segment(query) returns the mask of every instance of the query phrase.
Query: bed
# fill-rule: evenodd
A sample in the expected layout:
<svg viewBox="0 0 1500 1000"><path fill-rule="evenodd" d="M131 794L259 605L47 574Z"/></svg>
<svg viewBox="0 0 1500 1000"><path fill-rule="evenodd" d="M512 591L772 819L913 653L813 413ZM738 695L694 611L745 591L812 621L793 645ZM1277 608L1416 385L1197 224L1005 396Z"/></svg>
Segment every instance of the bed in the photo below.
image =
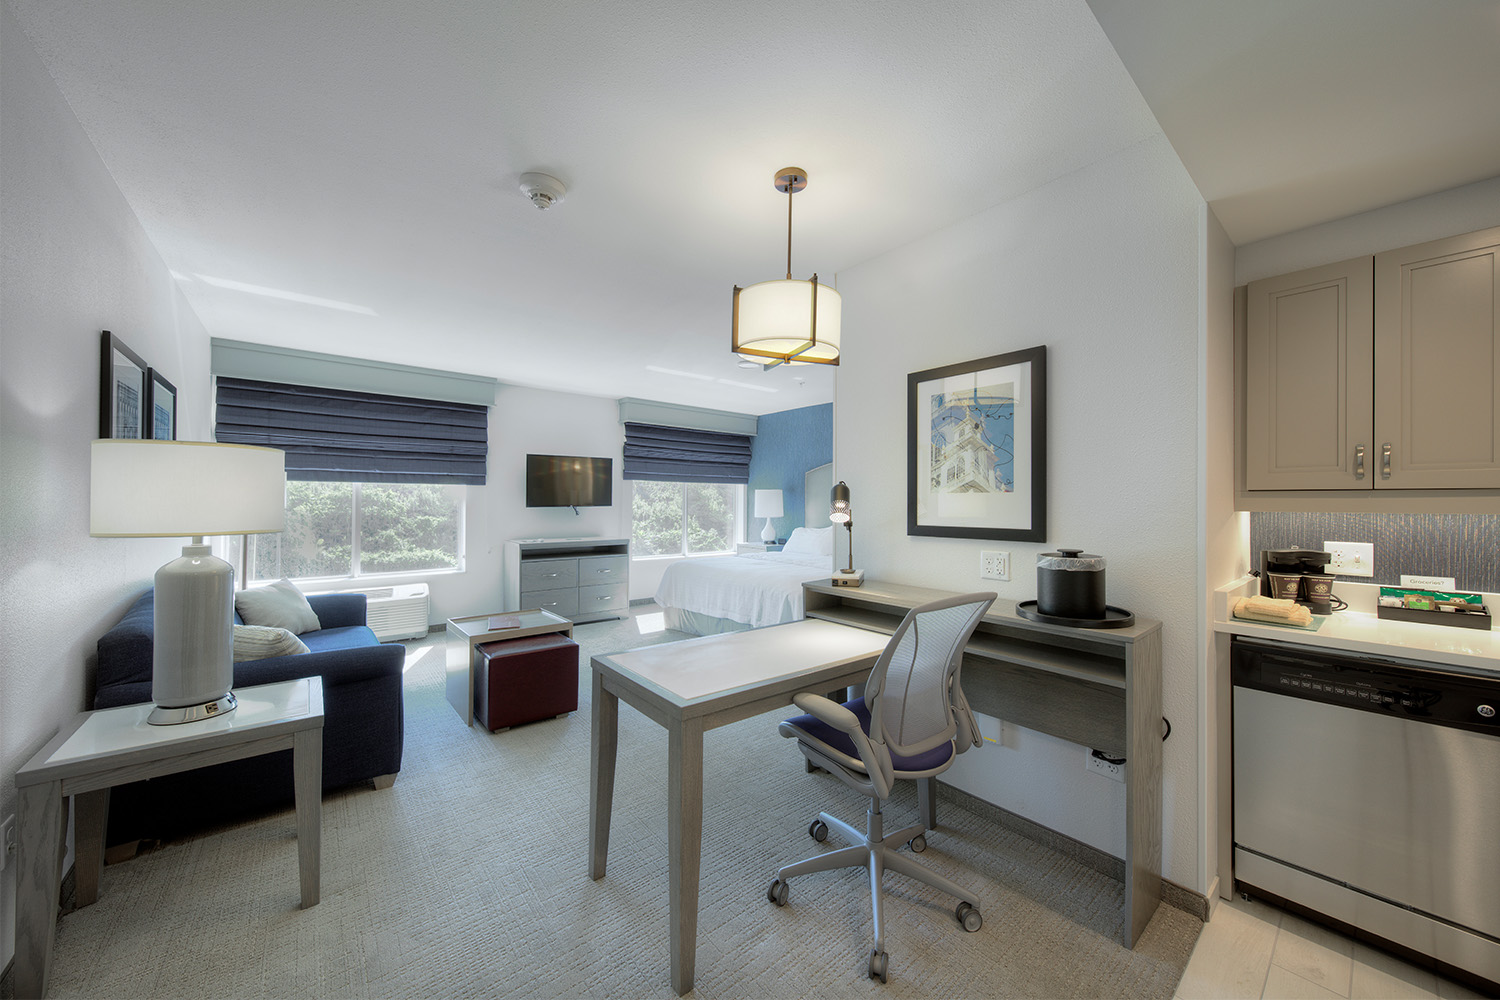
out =
<svg viewBox="0 0 1500 1000"><path fill-rule="evenodd" d="M669 566L658 587L654 600L663 608L666 627L696 635L708 635L757 628L804 618L803 582L829 579L833 568L833 525L825 527L795 529L781 551L687 559ZM804 501L806 523L815 524L827 517L827 497L831 482L831 465L824 465L805 474Z"/></svg>

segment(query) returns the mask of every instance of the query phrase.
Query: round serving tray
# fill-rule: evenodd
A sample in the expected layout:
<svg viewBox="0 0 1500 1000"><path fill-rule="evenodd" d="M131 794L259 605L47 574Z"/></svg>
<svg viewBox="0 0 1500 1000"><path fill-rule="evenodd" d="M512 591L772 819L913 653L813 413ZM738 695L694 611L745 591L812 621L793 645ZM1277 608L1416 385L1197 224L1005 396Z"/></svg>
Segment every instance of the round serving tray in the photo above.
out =
<svg viewBox="0 0 1500 1000"><path fill-rule="evenodd" d="M1043 614L1037 610L1037 600L1019 602L1015 609L1020 616L1039 622L1072 627L1101 629L1106 628L1120 628L1132 626L1135 620L1133 614L1123 609L1112 606L1106 606L1105 617L1100 619L1083 619Z"/></svg>

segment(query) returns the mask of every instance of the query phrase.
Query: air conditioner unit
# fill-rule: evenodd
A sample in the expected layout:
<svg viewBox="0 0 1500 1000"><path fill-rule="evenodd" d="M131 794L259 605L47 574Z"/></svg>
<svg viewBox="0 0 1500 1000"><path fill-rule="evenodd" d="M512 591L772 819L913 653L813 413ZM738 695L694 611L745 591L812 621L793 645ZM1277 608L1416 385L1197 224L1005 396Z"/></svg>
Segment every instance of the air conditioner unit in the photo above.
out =
<svg viewBox="0 0 1500 1000"><path fill-rule="evenodd" d="M381 642L427 636L429 624L429 587L423 583L362 590L367 597L367 623Z"/></svg>

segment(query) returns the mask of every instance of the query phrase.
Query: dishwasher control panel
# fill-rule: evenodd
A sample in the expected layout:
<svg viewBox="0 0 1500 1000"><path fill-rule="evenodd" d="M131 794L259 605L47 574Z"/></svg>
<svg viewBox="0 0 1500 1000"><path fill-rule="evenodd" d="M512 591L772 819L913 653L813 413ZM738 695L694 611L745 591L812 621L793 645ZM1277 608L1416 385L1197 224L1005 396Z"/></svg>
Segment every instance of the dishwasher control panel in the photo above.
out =
<svg viewBox="0 0 1500 1000"><path fill-rule="evenodd" d="M1500 681L1406 664L1343 655L1271 640L1237 639L1232 648L1232 679L1234 685L1366 711L1398 715L1422 721L1500 736Z"/></svg>

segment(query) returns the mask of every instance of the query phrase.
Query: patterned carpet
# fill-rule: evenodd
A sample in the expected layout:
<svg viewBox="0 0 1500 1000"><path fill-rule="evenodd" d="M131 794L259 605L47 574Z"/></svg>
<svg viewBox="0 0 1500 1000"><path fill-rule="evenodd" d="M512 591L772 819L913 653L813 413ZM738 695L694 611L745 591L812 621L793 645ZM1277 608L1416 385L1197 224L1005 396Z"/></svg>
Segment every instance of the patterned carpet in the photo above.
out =
<svg viewBox="0 0 1500 1000"><path fill-rule="evenodd" d="M682 638L677 632L642 633L631 620L581 626L580 712L497 734L465 728L444 698L441 637L407 645L405 760L393 789L345 791L324 798L321 904L299 910L294 821L289 811L167 843L105 870L99 903L66 915L58 925L50 997L157 998L667 997L666 738L664 730L623 705L608 877L595 883L586 876L590 655ZM1122 885L944 801L924 862L979 891L985 923L976 935L960 931L947 898L896 875L887 875L890 982L882 987L864 975L872 931L863 873L815 874L793 883L789 906L777 910L763 895L776 867L818 850L804 831L821 807L863 826L864 801L829 776L805 774L801 758L767 715L706 734L705 810L696 997L1171 997L1202 925L1185 913L1163 905L1133 952L1118 945ZM916 804L909 788L887 807L888 829L910 821Z"/></svg>

